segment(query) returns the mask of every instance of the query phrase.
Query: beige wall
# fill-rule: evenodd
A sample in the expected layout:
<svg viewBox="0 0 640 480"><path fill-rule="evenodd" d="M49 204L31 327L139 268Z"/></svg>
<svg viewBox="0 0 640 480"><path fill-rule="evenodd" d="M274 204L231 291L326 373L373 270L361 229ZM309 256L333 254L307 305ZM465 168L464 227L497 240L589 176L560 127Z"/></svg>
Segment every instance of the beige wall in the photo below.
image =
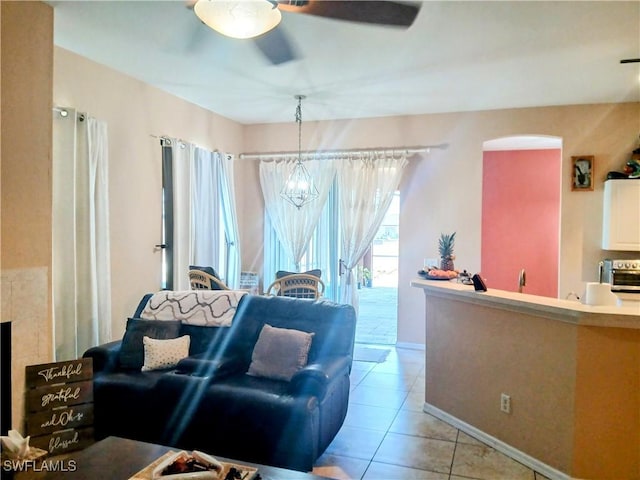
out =
<svg viewBox="0 0 640 480"><path fill-rule="evenodd" d="M3 201L2 222L2 268L51 266L51 177L50 166L51 144L51 108L53 11L48 5L37 3L2 2L2 141L2 195Z"/></svg>
<svg viewBox="0 0 640 480"><path fill-rule="evenodd" d="M637 133L640 129L640 103L556 107L547 107L326 122L303 122L303 148L363 148L425 145L447 143L448 149L436 150L412 160L401 186L398 341L402 343L415 343L417 338L424 338L424 306L420 293L409 287L409 282L422 265L423 258L437 256L437 239L441 232L457 231L456 246L456 266L474 272L480 269L482 148L483 141L505 136L527 134L559 136L563 141L562 157L563 161L559 291L562 298L571 290L581 293L585 282L596 280L597 262L609 254L600 249L603 183L608 170L620 170L637 144ZM246 203L257 208L244 211L242 236L245 261L260 266L262 261L261 243L263 206L255 161L241 160L245 174L243 194ZM244 147L247 152L295 150L297 137L294 122L287 124L247 126ZM596 160L596 183L594 192L570 192L571 155L594 155Z"/></svg>
<svg viewBox="0 0 640 480"><path fill-rule="evenodd" d="M51 284L51 111L53 48L53 9L48 5L37 2L1 2L1 138L1 284L2 308L0 316L3 321L12 320L12 426L23 432L24 374L26 365L49 362L52 357Z"/></svg>
<svg viewBox="0 0 640 480"><path fill-rule="evenodd" d="M127 317L132 315L143 294L160 289L161 273L161 252L153 247L161 241L161 151L158 136L163 135L180 138L206 148L236 153L242 149L242 127L238 124L139 81L56 46L54 53L54 82L53 97L55 105L75 108L108 124L111 240L112 310L112 330L115 338L121 338Z"/></svg>

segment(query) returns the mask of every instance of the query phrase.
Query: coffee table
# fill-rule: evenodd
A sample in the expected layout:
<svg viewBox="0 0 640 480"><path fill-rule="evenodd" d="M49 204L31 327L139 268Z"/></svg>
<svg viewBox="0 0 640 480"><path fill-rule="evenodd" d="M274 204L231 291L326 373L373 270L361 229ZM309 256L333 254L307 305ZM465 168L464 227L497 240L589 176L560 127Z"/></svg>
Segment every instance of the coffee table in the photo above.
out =
<svg viewBox="0 0 640 480"><path fill-rule="evenodd" d="M57 472L29 472L17 473L13 478L17 480L127 480L170 450L176 451L180 449L133 440L117 437L107 437L85 449L65 456L63 462L67 467L71 465L71 461L75 462L75 471ZM219 461L234 463L256 467L263 480L318 480L327 478L302 472L219 457L212 453Z"/></svg>

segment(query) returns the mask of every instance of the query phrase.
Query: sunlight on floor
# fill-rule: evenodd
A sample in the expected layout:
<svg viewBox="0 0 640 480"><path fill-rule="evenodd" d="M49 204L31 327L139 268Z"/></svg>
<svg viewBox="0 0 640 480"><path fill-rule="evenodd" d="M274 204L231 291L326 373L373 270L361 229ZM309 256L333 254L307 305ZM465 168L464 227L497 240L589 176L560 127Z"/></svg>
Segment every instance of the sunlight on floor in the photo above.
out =
<svg viewBox="0 0 640 480"><path fill-rule="evenodd" d="M359 298L359 311L355 339L356 343L367 343L385 345L395 345L397 337L397 288L389 287L374 287L370 288L363 288L358 290Z"/></svg>

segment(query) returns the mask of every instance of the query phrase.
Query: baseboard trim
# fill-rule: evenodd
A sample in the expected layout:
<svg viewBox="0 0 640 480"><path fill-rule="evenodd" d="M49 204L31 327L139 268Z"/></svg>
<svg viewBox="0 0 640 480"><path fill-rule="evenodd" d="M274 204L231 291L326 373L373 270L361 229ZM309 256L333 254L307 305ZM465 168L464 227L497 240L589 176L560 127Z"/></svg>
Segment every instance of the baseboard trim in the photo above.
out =
<svg viewBox="0 0 640 480"><path fill-rule="evenodd" d="M498 439L426 402L424 402L423 411L432 415L442 420L478 440L494 448L498 451L519 462L552 480L578 480L542 462Z"/></svg>
<svg viewBox="0 0 640 480"><path fill-rule="evenodd" d="M399 348L409 349L416 350L420 350L424 351L425 349L425 344L421 343L403 342L396 342L396 347Z"/></svg>

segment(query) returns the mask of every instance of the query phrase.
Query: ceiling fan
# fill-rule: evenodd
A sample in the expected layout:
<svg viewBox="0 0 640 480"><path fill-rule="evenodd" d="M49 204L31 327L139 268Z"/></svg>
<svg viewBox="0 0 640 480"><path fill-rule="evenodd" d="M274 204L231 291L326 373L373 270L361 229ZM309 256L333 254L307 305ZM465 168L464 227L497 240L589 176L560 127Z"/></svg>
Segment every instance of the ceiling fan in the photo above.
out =
<svg viewBox="0 0 640 480"><path fill-rule="evenodd" d="M277 27L281 19L281 11L304 14L346 21L404 28L411 27L420 9L419 3L412 2L349 0L199 0L190 5L200 20L209 27L225 35L237 38L252 38L259 49L272 64L277 65L293 60L297 58L294 48L282 29ZM239 31L234 30L238 26Z"/></svg>

